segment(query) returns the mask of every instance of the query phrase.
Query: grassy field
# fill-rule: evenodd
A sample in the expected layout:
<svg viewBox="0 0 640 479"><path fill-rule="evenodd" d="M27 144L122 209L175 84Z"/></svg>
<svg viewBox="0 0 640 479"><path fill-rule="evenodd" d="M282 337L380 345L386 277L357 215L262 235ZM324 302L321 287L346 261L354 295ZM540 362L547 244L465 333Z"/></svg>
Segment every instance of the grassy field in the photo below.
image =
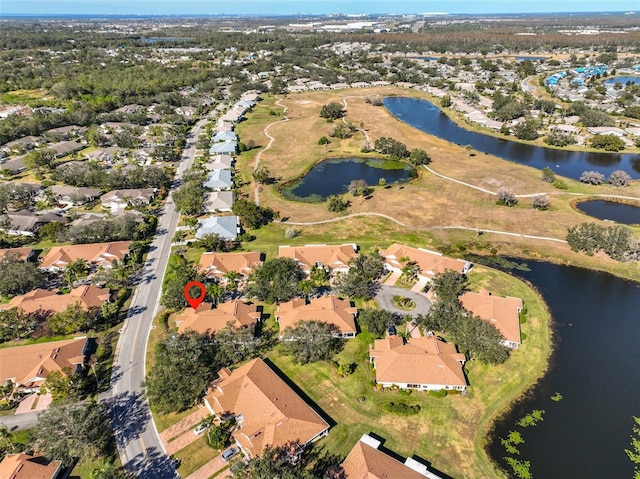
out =
<svg viewBox="0 0 640 479"><path fill-rule="evenodd" d="M218 452L206 444L205 434L197 440L174 454L173 456L181 461L178 471L181 477L185 478L192 473L217 456Z"/></svg>
<svg viewBox="0 0 640 479"><path fill-rule="evenodd" d="M289 357L275 351L269 355L270 359L326 413L337 423L321 444L331 453L344 457L362 434L372 432L386 439L385 445L390 449L405 456L417 455L433 463L434 467L454 477L501 478L484 451L486 441L493 419L527 388L532 385L545 369L551 348L550 318L542 300L528 285L509 275L478 266L469 274L472 288L486 287L498 294L523 297L528 309L528 321L522 326L527 339L505 364L498 366L487 366L473 361L466 365L470 386L466 396L453 394L445 398L434 398L423 392L414 392L408 396L395 391L378 391L373 388L374 372L368 364L368 348L373 338L366 332L347 342L345 349L338 355L337 362L356 362L358 366L354 374L345 378L338 377L334 367L325 362L306 365L295 365ZM380 408L381 404L390 401L421 405L422 410L417 416L403 417L383 413Z"/></svg>

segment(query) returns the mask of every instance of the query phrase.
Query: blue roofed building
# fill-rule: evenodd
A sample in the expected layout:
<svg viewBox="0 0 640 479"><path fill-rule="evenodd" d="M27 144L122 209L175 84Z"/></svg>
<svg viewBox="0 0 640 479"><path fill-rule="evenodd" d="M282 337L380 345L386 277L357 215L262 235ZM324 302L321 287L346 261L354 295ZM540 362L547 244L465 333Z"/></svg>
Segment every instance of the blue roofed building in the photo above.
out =
<svg viewBox="0 0 640 479"><path fill-rule="evenodd" d="M231 131L217 131L212 137L211 142L214 143L222 142L237 141L237 136L235 132Z"/></svg>
<svg viewBox="0 0 640 479"><path fill-rule="evenodd" d="M216 234L225 239L236 239L239 233L239 225L237 216L213 216L198 221L198 228L195 236L198 240L207 234Z"/></svg>
<svg viewBox="0 0 640 479"><path fill-rule="evenodd" d="M227 169L218 169L210 172L206 182L204 184L205 188L217 191L231 189L233 184L231 170Z"/></svg>
<svg viewBox="0 0 640 479"><path fill-rule="evenodd" d="M209 151L210 155L223 154L227 154L232 155L236 154L237 148L237 141L225 141L217 143L213 143Z"/></svg>

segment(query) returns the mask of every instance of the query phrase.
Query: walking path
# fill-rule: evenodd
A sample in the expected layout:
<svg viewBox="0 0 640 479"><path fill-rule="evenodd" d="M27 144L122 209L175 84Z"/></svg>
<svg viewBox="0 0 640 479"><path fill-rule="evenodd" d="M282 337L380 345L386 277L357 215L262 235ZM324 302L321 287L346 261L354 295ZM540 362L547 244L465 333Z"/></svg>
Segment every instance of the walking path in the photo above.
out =
<svg viewBox="0 0 640 479"><path fill-rule="evenodd" d="M289 121L289 119L286 115L287 111L287 107L281 104L281 99L279 99L274 103L282 108L283 108L283 118L267 125L263 130L264 135L269 138L269 142L266 147L259 151L256 156L255 161L254 167L254 171L257 171L262 154L266 151L270 149L272 145L275 140L275 138L268 133L269 128L276 124L284 122ZM254 190L255 201L256 205L259 205L259 187L257 183L256 184Z"/></svg>
<svg viewBox="0 0 640 479"><path fill-rule="evenodd" d="M185 478L188 479L208 479L229 464L222 460L220 455L219 455L197 470ZM216 479L222 478L231 477L231 472L229 468L216 476L215 475Z"/></svg>

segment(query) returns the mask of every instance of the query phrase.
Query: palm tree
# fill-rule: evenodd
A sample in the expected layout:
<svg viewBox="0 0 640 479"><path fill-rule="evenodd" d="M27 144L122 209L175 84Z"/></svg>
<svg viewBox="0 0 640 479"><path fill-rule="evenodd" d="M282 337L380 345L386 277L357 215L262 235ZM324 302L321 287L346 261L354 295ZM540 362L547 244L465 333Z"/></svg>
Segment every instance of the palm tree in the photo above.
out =
<svg viewBox="0 0 640 479"><path fill-rule="evenodd" d="M223 296L224 292L224 288L218 283L209 284L206 288L207 294L210 298L215 307L217 306L221 297Z"/></svg>
<svg viewBox="0 0 640 479"><path fill-rule="evenodd" d="M64 280L69 285L69 289L73 289L73 283L80 277L87 274L89 270L89 267L85 259L81 258L68 264L65 270L64 275Z"/></svg>
<svg viewBox="0 0 640 479"><path fill-rule="evenodd" d="M224 276L224 277L227 281L226 289L229 291L235 291L237 288L237 282L240 277L239 273L233 270L226 272Z"/></svg>

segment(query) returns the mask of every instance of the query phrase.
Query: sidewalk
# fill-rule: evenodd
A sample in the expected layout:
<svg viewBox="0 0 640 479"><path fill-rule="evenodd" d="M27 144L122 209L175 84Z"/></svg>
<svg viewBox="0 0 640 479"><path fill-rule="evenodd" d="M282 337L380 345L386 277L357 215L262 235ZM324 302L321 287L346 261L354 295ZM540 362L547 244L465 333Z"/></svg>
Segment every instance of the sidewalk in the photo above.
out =
<svg viewBox="0 0 640 479"><path fill-rule="evenodd" d="M184 418L177 423L163 431L159 434L168 455L171 455L199 439L202 435L195 435L192 431L193 427L203 419L209 415L209 411L203 406L199 406L199 410Z"/></svg>

